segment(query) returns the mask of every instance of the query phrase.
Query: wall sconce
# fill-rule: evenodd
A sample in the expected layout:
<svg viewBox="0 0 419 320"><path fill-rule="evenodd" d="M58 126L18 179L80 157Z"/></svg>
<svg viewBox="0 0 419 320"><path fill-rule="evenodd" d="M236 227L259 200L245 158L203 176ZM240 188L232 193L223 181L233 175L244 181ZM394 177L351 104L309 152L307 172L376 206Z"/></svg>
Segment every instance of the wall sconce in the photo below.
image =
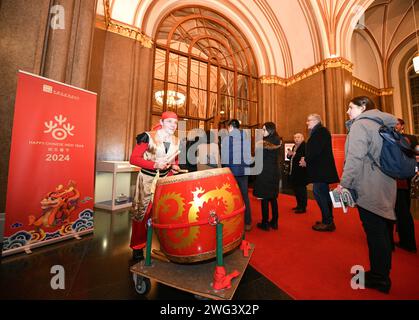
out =
<svg viewBox="0 0 419 320"><path fill-rule="evenodd" d="M413 64L415 72L416 73L418 74L419 72L419 43L417 30L416 17L414 5L414 0L412 0L412 8L414 19L415 30L415 34L418 51L416 55L413 59Z"/></svg>
<svg viewBox="0 0 419 320"><path fill-rule="evenodd" d="M415 73L419 73L419 54L417 54L413 59L413 64L415 72Z"/></svg>

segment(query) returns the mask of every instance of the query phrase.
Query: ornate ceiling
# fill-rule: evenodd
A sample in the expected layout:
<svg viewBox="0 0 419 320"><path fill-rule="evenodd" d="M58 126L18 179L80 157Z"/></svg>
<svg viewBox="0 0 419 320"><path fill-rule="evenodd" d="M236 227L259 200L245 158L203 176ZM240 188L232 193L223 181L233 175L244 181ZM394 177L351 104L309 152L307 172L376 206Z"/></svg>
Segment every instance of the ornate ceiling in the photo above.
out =
<svg viewBox="0 0 419 320"><path fill-rule="evenodd" d="M365 65L373 63L379 77L374 80L370 74L369 82L377 87L388 87L392 84L390 80L391 65L406 49L410 49L416 47L414 14L412 8L412 0L376 0L366 11L359 27L355 31L352 43L352 61L359 61L355 65L354 70L354 74L360 77L367 78L366 70L372 71ZM413 2L416 14L419 10L419 1L415 0ZM359 52L365 52L369 51L370 59L367 58Z"/></svg>
<svg viewBox="0 0 419 320"><path fill-rule="evenodd" d="M161 21L172 11L181 7L194 5L209 8L223 15L241 31L251 47L257 61L258 76L277 76L283 78L288 78L328 58L342 57L352 62L359 54L354 54L353 37L354 31L368 41L372 56L378 59L377 67L381 76L381 85L385 85L385 67L400 48L414 38L413 14L409 12L412 0L244 0L98 0L97 14L101 16L109 16L112 20L134 28L151 41L157 40L157 30Z"/></svg>

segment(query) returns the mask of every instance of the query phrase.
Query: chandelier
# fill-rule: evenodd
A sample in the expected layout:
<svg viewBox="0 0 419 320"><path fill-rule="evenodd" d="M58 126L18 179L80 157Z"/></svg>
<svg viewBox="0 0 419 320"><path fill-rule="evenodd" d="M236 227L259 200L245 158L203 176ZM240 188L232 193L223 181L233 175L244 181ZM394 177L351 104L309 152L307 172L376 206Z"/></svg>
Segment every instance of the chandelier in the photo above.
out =
<svg viewBox="0 0 419 320"><path fill-rule="evenodd" d="M167 91L166 92L166 104L169 106L174 106L172 107L183 105L185 101L186 98L184 94L173 90L169 90ZM154 95L156 101L159 105L163 105L163 101L165 94L164 90L159 90L161 91L156 91Z"/></svg>

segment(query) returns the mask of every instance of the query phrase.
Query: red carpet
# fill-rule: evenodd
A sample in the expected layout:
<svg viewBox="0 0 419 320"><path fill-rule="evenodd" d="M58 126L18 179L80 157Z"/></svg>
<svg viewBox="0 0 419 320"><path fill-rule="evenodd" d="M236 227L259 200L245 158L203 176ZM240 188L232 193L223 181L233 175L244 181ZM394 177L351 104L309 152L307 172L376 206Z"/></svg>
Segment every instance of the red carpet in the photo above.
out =
<svg viewBox="0 0 419 320"><path fill-rule="evenodd" d="M419 299L419 254L413 254L397 248L393 253L391 276L392 284L390 294L384 294L375 290L367 289L353 290L350 285L351 273L351 266L360 265L364 267L365 271L369 270L368 250L365 235L356 209L350 210L348 214L344 214L341 209L335 209L334 213L335 223L337 228L335 232L327 233L316 232L311 229L312 224L317 220L321 220L321 213L314 200L309 200L307 214L294 214L291 209L295 204L295 197L281 194L279 198L279 229L267 232L256 228L256 223L261 221L260 202L251 195L250 199L252 208L253 229L246 233L247 240L256 245L255 251L250 262L253 267L293 298L300 299ZM419 242L419 222L415 221L416 238Z"/></svg>

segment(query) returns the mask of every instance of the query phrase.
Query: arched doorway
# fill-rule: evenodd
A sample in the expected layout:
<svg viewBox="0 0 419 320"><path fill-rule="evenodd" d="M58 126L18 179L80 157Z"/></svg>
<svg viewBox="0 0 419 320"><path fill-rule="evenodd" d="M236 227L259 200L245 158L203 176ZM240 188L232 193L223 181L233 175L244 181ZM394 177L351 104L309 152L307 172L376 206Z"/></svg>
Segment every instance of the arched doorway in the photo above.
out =
<svg viewBox="0 0 419 320"><path fill-rule="evenodd" d="M258 122L258 77L257 67L253 53L247 40L236 26L222 15L207 8L194 6L177 8L163 18L158 27L155 37L155 48L152 99L152 123L156 122L160 114L167 110L175 111L181 119L187 120L187 129L198 128L208 129L213 128L219 128L226 121L233 118L239 119L244 127L256 126Z"/></svg>

